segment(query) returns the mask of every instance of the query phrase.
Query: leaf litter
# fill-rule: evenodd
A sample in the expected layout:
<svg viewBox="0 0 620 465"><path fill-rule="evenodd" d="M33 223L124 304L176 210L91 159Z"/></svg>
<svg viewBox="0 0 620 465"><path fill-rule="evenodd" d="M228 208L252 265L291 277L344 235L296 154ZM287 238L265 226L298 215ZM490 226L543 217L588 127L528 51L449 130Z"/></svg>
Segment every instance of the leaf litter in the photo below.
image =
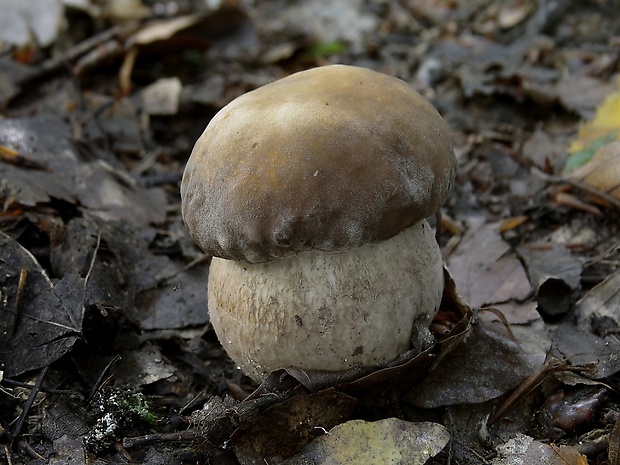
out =
<svg viewBox="0 0 620 465"><path fill-rule="evenodd" d="M46 27L24 15L35 35L25 40L16 35L0 45L0 200L0 329L0 451L10 463L93 463L97 461L139 463L342 463L361 454L393 463L618 463L618 269L619 263L615 125L604 135L597 129L615 122L618 26L608 3L508 1L496 2L346 2L336 7L317 0L292 9L284 2L135 2L129 10L116 1L105 7L85 0L63 4ZM177 183L193 143L217 110L238 95L297 70L336 62L372 67L408 81L434 103L449 122L460 169L442 224L451 225L439 238L447 264L447 283L441 308L432 326L435 344L420 353L411 350L381 369L330 373L278 370L259 387L243 376L225 354L209 326L206 293L209 259L194 247L181 222ZM568 160L581 150L582 161L575 171L563 172ZM325 16L320 26L306 20Z"/></svg>

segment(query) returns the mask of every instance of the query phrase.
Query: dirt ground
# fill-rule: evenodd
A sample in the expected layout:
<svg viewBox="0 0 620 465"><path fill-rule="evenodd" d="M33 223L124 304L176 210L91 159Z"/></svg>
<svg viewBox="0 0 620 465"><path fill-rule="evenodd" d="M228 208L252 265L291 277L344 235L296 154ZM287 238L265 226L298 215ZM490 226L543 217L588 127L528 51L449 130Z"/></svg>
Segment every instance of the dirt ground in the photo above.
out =
<svg viewBox="0 0 620 465"><path fill-rule="evenodd" d="M279 0L35 0L0 0L0 201L0 462L8 465L128 463L163 464L350 464L359 463L474 464L620 464L620 20L618 0L545 1L313 0L298 2ZM210 257L195 246L182 221L179 185L192 147L212 117L235 97L295 72L337 63L370 68L405 80L435 106L447 122L458 164L457 177L440 218L433 218L446 267L446 286L440 311L431 326L433 341L421 351L409 351L382 369L329 373L277 370L258 386L230 361L210 326L206 298Z"/></svg>

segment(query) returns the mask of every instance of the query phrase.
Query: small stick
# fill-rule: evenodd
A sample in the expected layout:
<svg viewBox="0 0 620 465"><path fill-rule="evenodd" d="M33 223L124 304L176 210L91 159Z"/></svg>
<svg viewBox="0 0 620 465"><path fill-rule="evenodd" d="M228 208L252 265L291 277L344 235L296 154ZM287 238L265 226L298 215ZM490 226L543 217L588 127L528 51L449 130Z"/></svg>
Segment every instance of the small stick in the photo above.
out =
<svg viewBox="0 0 620 465"><path fill-rule="evenodd" d="M512 409L522 400L545 380L550 375L556 372L563 371L584 372L593 368L588 365L571 366L566 360L550 359L543 366L539 371L533 374L517 387L515 391L502 403L494 414L488 419L488 425L492 424L503 416Z"/></svg>
<svg viewBox="0 0 620 465"><path fill-rule="evenodd" d="M106 30L79 43L59 55L46 60L28 72L19 80L18 84L22 85L34 80L45 76L60 69L66 64L78 58L93 49L101 46L107 42L120 36L125 36L138 28L137 24L132 24L127 27L123 28L116 26Z"/></svg>
<svg viewBox="0 0 620 465"><path fill-rule="evenodd" d="M137 447L170 442L195 442L203 439L203 438L199 431L195 429L189 429L184 431L171 433L153 434L130 438L124 438L122 442L123 446L127 448Z"/></svg>
<svg viewBox="0 0 620 465"><path fill-rule="evenodd" d="M49 365L42 369L40 374L24 406L24 409L19 417L12 434L11 447L13 442L21 432L23 428L25 421L37 395L40 391L40 389L44 379L50 369Z"/></svg>
<svg viewBox="0 0 620 465"><path fill-rule="evenodd" d="M600 198L611 204L620 210L620 199L618 199L613 196L601 191L590 185L561 176L551 175L544 172L537 168L533 167L531 170L532 174L544 180L559 184L565 183L570 185L573 187L592 195Z"/></svg>
<svg viewBox="0 0 620 465"><path fill-rule="evenodd" d="M83 399L83 396L80 392L72 390L64 390L60 389L40 387L40 391L49 394L65 395L74 396ZM34 389L36 385L21 382L6 378L3 378L0 382L0 384L9 387L16 387L28 389Z"/></svg>
<svg viewBox="0 0 620 465"><path fill-rule="evenodd" d="M99 376L92 389L87 399L87 403L92 402L96 394L105 382L107 373L114 364L121 360L121 355L116 355L106 366L103 370Z"/></svg>
<svg viewBox="0 0 620 465"><path fill-rule="evenodd" d="M23 439L18 442L18 449L30 457L34 459L41 460L44 462L42 463L47 463L46 459L37 452L26 440Z"/></svg>
<svg viewBox="0 0 620 465"><path fill-rule="evenodd" d="M14 336L18 326L20 311L21 304L25 290L28 274L28 270L25 266L21 268L16 295L15 302L15 309L13 314L11 335Z"/></svg>
<svg viewBox="0 0 620 465"><path fill-rule="evenodd" d="M7 465L13 465L12 458L10 451L7 445L4 445L4 453L7 460Z"/></svg>

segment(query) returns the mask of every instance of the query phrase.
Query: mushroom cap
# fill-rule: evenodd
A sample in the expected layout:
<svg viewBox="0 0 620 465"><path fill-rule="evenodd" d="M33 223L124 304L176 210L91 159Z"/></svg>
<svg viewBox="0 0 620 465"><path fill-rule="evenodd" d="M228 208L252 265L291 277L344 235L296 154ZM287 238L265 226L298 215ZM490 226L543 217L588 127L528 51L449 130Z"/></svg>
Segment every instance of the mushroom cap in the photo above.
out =
<svg viewBox="0 0 620 465"><path fill-rule="evenodd" d="M206 252L216 257L253 263L265 262L308 250L341 251L390 238L436 212L445 202L456 171L456 163L447 127L437 110L405 82L393 77L360 67L333 65L299 72L243 95L228 104L213 118L195 145L186 167L181 184L183 218L196 243Z"/></svg>

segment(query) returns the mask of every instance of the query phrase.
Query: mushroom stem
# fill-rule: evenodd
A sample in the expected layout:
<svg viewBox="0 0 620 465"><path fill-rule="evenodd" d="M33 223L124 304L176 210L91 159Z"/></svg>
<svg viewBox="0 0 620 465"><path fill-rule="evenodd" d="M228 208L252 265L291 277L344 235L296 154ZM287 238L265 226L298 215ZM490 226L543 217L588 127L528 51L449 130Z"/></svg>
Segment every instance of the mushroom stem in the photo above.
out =
<svg viewBox="0 0 620 465"><path fill-rule="evenodd" d="M208 293L211 321L220 340L229 354L245 373L260 382L270 371L279 368L295 367L307 370L343 370L358 366L379 366L393 359L410 348L413 333L418 341L420 331L426 331L439 306L443 289L443 271L440 251L429 224L424 219L388 240L338 252L308 251L266 263L252 264L217 258L212 259Z"/></svg>

